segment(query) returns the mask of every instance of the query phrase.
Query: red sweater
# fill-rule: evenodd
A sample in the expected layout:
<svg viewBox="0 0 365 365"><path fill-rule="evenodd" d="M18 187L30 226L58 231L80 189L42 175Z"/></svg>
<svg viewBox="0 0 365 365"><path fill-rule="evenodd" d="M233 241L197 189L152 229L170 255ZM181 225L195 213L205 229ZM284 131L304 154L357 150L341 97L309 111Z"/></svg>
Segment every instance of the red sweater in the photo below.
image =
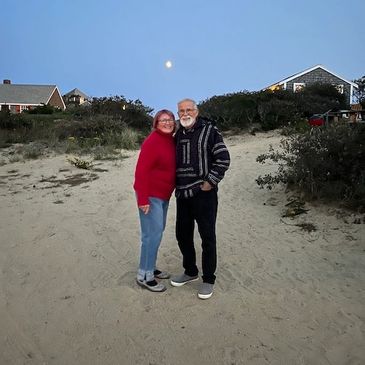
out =
<svg viewBox="0 0 365 365"><path fill-rule="evenodd" d="M134 190L136 190L138 206L150 204L148 197L154 197L165 200L169 200L175 187L176 161L176 152L175 143L172 135L163 133L158 130L154 130L145 140L142 145L136 167L135 174Z"/></svg>

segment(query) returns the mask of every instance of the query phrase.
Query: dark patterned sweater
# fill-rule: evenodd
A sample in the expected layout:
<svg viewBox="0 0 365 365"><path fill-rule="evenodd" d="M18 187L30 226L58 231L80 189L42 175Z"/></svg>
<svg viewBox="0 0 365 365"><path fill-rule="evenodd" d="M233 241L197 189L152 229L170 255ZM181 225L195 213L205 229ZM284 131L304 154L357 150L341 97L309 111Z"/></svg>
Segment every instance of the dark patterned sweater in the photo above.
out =
<svg viewBox="0 0 365 365"><path fill-rule="evenodd" d="M176 187L175 194L177 198L189 198L196 195L204 181L209 182L213 187L217 189L219 183L223 178L230 164L230 155L221 135L217 128L208 120L204 118L198 117L196 123L191 129L179 128L176 134Z"/></svg>

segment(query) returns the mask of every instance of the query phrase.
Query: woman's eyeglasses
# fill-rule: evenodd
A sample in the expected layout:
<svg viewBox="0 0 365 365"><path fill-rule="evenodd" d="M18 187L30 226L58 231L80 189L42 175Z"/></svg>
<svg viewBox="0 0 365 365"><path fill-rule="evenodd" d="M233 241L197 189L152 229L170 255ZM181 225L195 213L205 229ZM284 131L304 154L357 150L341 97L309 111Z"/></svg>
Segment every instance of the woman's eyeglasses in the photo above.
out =
<svg viewBox="0 0 365 365"><path fill-rule="evenodd" d="M174 120L172 119L162 119L158 121L159 123L163 124L174 123Z"/></svg>

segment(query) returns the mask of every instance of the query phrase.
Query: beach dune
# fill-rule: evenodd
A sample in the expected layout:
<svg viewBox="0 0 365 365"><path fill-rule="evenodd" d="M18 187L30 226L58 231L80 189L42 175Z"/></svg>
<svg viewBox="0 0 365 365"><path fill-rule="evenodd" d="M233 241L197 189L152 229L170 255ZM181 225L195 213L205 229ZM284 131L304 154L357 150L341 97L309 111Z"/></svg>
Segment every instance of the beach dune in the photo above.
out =
<svg viewBox="0 0 365 365"><path fill-rule="evenodd" d="M307 213L290 218L282 216L291 194L281 186L270 191L259 188L255 181L258 175L277 170L276 164L259 165L256 161L257 155L268 151L269 145L278 146L281 137L275 133L226 137L226 141L232 157L232 165L219 189L219 209L217 226L218 250L217 280L212 298L203 302L197 298L198 281L178 288L169 286L165 293L152 293L136 285L135 278L139 255L139 225L134 193L132 186L138 151L132 152L124 160L94 162L94 170L80 170L70 164L64 155L37 160L7 164L0 168L0 364L104 364L200 364L268 364L359 365L365 363L365 226L363 218L333 207L306 203ZM175 201L172 197L165 234L158 257L159 268L178 275L182 271L181 258L174 235ZM201 253L198 234L196 243L199 268Z"/></svg>

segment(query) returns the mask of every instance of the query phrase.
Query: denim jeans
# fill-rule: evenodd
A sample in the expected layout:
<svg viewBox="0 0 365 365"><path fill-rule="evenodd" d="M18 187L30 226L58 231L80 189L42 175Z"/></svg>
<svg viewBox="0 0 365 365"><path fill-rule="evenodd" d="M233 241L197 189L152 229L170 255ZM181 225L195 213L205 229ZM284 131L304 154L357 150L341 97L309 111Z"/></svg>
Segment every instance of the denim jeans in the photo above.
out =
<svg viewBox="0 0 365 365"><path fill-rule="evenodd" d="M141 249L139 269L138 268L137 279L142 280L150 281L154 279L154 271L156 268L156 264L158 251L162 238L163 232L165 228L169 201L164 200L157 198L149 197L150 207L148 214L144 214L139 208L139 213L141 232Z"/></svg>
<svg viewBox="0 0 365 365"><path fill-rule="evenodd" d="M202 276L203 282L214 284L216 278L215 273L217 264L216 241L216 222L218 203L217 191L213 189L209 191L200 191L196 196L189 198L177 198L177 205L176 228L176 236L180 250L183 256L183 266L185 270L185 275L194 276L198 275L198 268L196 264L196 253L194 245L194 232L195 220L197 223L198 229L202 242L202 268L203 274Z"/></svg>

